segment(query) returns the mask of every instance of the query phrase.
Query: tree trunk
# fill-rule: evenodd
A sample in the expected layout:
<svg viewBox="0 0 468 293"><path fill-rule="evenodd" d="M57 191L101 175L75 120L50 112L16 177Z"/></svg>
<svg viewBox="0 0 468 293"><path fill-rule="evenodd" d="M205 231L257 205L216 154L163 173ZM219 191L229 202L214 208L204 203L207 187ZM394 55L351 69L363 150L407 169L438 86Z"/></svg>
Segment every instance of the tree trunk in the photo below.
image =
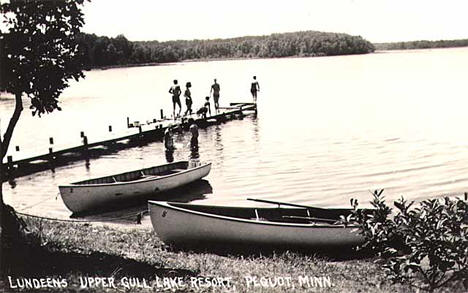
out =
<svg viewBox="0 0 468 293"><path fill-rule="evenodd" d="M20 92L15 95L15 107L14 112L11 118L10 119L8 126L3 137L3 140L1 141L0 156L2 162L8 150L9 145L13 134L14 128L15 128L18 121L23 110L22 96Z"/></svg>
<svg viewBox="0 0 468 293"><path fill-rule="evenodd" d="M5 240L5 236L10 232L5 231L5 228L9 229L10 228L5 226L11 221L8 221L9 214L6 214L7 210L5 207L3 199L3 183L6 179L6 168L3 163L3 159L5 158L13 133L15 127L23 110L22 95L20 92L15 95L15 100L16 102L14 112L10 120L7 128L3 137L0 128L0 272L3 268L3 245Z"/></svg>
<svg viewBox="0 0 468 293"><path fill-rule="evenodd" d="M23 110L22 95L20 92L15 95L15 108L12 117L11 117L3 138L1 136L2 134L0 130L0 219L1 223L0 224L1 228L2 228L0 232L3 231L3 210L4 206L3 195L3 183L6 179L6 169L4 165L3 166L3 161L6 155L13 133L15 127L18 121Z"/></svg>

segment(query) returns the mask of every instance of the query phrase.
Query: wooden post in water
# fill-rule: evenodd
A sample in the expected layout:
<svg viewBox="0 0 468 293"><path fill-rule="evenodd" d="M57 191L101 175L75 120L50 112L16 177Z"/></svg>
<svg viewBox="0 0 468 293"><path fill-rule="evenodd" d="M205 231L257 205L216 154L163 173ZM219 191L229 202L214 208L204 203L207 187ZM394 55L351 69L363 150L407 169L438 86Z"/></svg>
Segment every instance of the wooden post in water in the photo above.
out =
<svg viewBox="0 0 468 293"><path fill-rule="evenodd" d="M130 119L131 118L127 117L127 128L130 128Z"/></svg>
<svg viewBox="0 0 468 293"><path fill-rule="evenodd" d="M55 162L54 158L53 149L52 147L49 147L49 156L48 160L49 162L49 166L53 173L54 171L55 173Z"/></svg>
<svg viewBox="0 0 468 293"><path fill-rule="evenodd" d="M86 162L86 166L89 166L89 160L88 145L88 141L87 136L83 136L83 153L85 157Z"/></svg>
<svg viewBox="0 0 468 293"><path fill-rule="evenodd" d="M50 143L49 152L49 159L48 157L49 165L50 169L54 172L55 172L55 158L53 152L54 139L53 137L49 137L49 145Z"/></svg>
<svg viewBox="0 0 468 293"><path fill-rule="evenodd" d="M239 111L239 119L242 120L243 120L244 116L243 109L243 105L241 105Z"/></svg>
<svg viewBox="0 0 468 293"><path fill-rule="evenodd" d="M83 145L85 150L87 150L88 146L88 141L87 136L83 136Z"/></svg>
<svg viewBox="0 0 468 293"><path fill-rule="evenodd" d="M108 128L109 132L112 132L112 125L109 125Z"/></svg>
<svg viewBox="0 0 468 293"><path fill-rule="evenodd" d="M20 147L18 146L16 146L15 149L17 152L20 151Z"/></svg>
<svg viewBox="0 0 468 293"><path fill-rule="evenodd" d="M8 157L7 155L7 167L6 167L8 175L9 178L13 178L13 169L14 171L13 164L13 158L10 154Z"/></svg>
<svg viewBox="0 0 468 293"><path fill-rule="evenodd" d="M162 119L164 119L163 110L164 109L160 109L161 120Z"/></svg>

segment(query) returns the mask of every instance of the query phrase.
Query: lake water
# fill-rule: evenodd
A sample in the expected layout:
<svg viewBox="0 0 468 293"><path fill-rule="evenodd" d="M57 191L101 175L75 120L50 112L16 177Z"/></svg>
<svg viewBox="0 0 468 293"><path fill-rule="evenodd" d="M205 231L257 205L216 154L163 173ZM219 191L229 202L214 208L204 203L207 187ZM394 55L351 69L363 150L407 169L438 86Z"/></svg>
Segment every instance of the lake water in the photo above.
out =
<svg viewBox="0 0 468 293"><path fill-rule="evenodd" d="M468 75L468 48L381 52L365 55L329 57L193 62L172 65L96 70L86 73L86 78L68 88L61 97L63 111L51 114L41 119L31 117L27 106L16 129L10 152L15 157L14 146L19 145L22 152L34 149L48 150L49 137L53 136L57 145L63 142L80 144L79 131L85 131L92 140L106 134L109 124L118 132L126 127L126 119L144 121L159 117L161 108L169 115L172 105L168 90L174 79L191 82L195 108L201 106L215 77L221 85L221 105L239 101L250 101L249 83L253 75L257 75L261 88L258 101L258 115L201 130L199 139L201 160L213 162L212 170L206 180L170 196L201 203L231 205L253 205L246 198L251 197L322 206L349 206L349 198L354 197L364 204L371 199L371 190L384 188L387 200L393 200L403 196L416 200L468 192L468 134L466 130L468 102L466 79ZM92 160L88 168L82 160L61 168L15 179L15 186L4 183L5 201L25 213L66 219L71 215L57 195L59 184L165 163L163 143L155 142ZM176 134L175 159L187 159L189 155L187 144L190 138L188 133ZM0 102L1 126L4 130L14 104L11 99L3 98ZM119 212L122 217L136 210Z"/></svg>

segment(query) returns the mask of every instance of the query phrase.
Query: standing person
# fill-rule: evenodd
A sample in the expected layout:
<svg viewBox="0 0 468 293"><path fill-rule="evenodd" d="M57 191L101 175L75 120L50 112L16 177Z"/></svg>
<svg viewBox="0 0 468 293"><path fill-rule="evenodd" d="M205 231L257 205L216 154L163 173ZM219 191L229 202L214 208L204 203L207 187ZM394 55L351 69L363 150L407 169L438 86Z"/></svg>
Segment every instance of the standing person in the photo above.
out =
<svg viewBox="0 0 468 293"><path fill-rule="evenodd" d="M195 119L190 118L188 122L189 122L190 125L189 130L192 136L191 135L191 139L190 144L191 148L198 148L198 135L199 137L198 127L194 120Z"/></svg>
<svg viewBox="0 0 468 293"><path fill-rule="evenodd" d="M191 134L190 149L189 164L189 168L193 168L199 166L200 164L198 142L198 138L199 134L198 127L194 120L191 117L189 120L190 127L189 128Z"/></svg>
<svg viewBox="0 0 468 293"><path fill-rule="evenodd" d="M175 149L173 140L172 131L172 125L169 125L166 129L164 135L164 144L167 151L172 151Z"/></svg>
<svg viewBox="0 0 468 293"><path fill-rule="evenodd" d="M175 149L173 140L172 133L171 125L169 125L165 131L164 136L165 155L166 157L167 162L170 163L174 161L174 155L173 157L174 151Z"/></svg>
<svg viewBox="0 0 468 293"><path fill-rule="evenodd" d="M176 105L180 106L179 107L179 111L178 116L180 116L181 109L181 105L180 98L181 90L177 80L175 80L173 81L174 85L169 89L169 93L172 94L173 110L173 115L175 120L176 116L175 113Z"/></svg>
<svg viewBox="0 0 468 293"><path fill-rule="evenodd" d="M258 81L256 80L256 76L253 76L253 79L251 85L251 93L255 104L257 101L257 92L260 91L260 87Z"/></svg>
<svg viewBox="0 0 468 293"><path fill-rule="evenodd" d="M214 84L212 85L210 90L210 94L213 93L214 107L215 105L216 112L218 112L219 105L220 89L220 85L218 84L216 79L214 79Z"/></svg>
<svg viewBox="0 0 468 293"><path fill-rule="evenodd" d="M192 114L192 106L193 102L191 96L190 88L191 86L191 82L187 82L186 85L186 89L184 93L185 100L187 108L186 113L185 111L184 116L187 116L187 114Z"/></svg>

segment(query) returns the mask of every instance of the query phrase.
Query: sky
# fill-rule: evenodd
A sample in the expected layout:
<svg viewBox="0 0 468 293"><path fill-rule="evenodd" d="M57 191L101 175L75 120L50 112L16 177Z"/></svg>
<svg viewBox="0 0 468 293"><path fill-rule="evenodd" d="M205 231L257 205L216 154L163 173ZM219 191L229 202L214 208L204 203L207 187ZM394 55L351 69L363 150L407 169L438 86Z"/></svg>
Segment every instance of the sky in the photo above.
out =
<svg viewBox="0 0 468 293"><path fill-rule="evenodd" d="M238 0L234 1L218 0L132 0L93 0L84 5L85 22L84 31L101 36L113 37L122 34L131 41L153 40L157 41L224 38L252 35L267 35L273 33L291 32L305 30L344 33L359 35L372 42L388 42L422 40L461 39L468 39L468 18L465 14L468 10L468 0L314 0Z"/></svg>

